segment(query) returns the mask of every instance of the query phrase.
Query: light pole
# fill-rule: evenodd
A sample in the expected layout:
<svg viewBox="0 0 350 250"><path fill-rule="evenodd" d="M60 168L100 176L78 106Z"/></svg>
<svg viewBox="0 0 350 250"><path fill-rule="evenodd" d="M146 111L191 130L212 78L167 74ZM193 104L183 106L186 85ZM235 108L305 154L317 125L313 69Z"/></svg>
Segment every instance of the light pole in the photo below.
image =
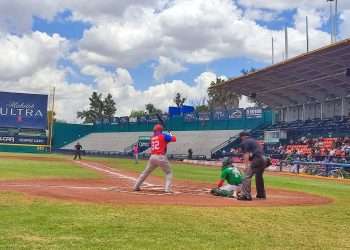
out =
<svg viewBox="0 0 350 250"><path fill-rule="evenodd" d="M274 51L274 38L272 35L272 66L274 63L274 56L275 58Z"/></svg>
<svg viewBox="0 0 350 250"><path fill-rule="evenodd" d="M336 42L337 38L337 31L338 15L338 0L335 0L335 8L334 23L334 39Z"/></svg>
<svg viewBox="0 0 350 250"><path fill-rule="evenodd" d="M330 3L330 17L331 35L331 43L336 42L337 38L337 25L338 7L338 0L328 0L326 1ZM334 14L333 11L333 7L332 3L335 2Z"/></svg>

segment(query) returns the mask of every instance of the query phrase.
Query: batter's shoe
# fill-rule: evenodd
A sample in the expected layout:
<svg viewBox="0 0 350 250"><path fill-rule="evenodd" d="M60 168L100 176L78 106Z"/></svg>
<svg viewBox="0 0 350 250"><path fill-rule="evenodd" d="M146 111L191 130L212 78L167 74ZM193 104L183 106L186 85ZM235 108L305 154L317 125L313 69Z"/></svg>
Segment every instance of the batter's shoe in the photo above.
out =
<svg viewBox="0 0 350 250"><path fill-rule="evenodd" d="M252 197L247 195L241 195L237 197L237 200L246 201L252 201Z"/></svg>
<svg viewBox="0 0 350 250"><path fill-rule="evenodd" d="M266 196L262 196L258 195L255 197L260 200L265 200L266 198Z"/></svg>

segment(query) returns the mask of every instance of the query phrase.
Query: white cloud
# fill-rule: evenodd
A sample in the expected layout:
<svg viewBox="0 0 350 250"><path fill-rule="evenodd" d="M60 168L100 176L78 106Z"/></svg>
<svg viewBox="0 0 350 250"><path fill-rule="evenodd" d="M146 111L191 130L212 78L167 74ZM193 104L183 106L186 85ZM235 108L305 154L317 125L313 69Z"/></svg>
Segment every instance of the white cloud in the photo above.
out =
<svg viewBox="0 0 350 250"><path fill-rule="evenodd" d="M103 23L112 21L119 20L125 15L130 15L130 13L136 14L140 9L144 8L161 9L167 1L161 0L116 0L89 0L88 5L86 0L77 0L73 1L69 0L64 0L64 6L73 11L73 20L81 20L93 23Z"/></svg>
<svg viewBox="0 0 350 250"><path fill-rule="evenodd" d="M342 22L340 28L340 34L341 38L345 39L346 38L350 38L350 9L345 11L344 11L340 17Z"/></svg>
<svg viewBox="0 0 350 250"><path fill-rule="evenodd" d="M72 59L80 65L91 64L111 64L121 67L130 67L151 60L155 60L159 58L167 58L173 62L192 63L198 64L211 62L217 59L231 57L248 57L255 60L269 62L271 55L271 36L275 37L278 43L283 44L283 36L281 31L274 31L259 25L253 20L258 19L271 19L276 16L276 12L263 10L255 8L247 10L245 14L230 0L197 0L189 1L179 0L171 2L172 4L158 12L148 8L140 8L128 11L124 16L123 20L115 20L111 22L99 22L89 30L85 32L83 39L79 42L79 50L72 55ZM314 6L305 4L306 8L298 9L295 18L295 26L289 28L291 35L290 43L291 56L299 54L305 51L305 15L309 15L310 25L310 40L313 48L318 48L328 43L330 39L327 33L319 29L325 21L322 9L308 9L307 6ZM276 45L276 54L281 55L284 47ZM289 6L281 2L273 7L277 9ZM155 76L159 75L159 68L156 68Z"/></svg>
<svg viewBox="0 0 350 250"><path fill-rule="evenodd" d="M109 72L100 67L94 66L89 66L84 68L83 69L83 73L93 75L96 79L96 90L105 94L110 93L112 94L117 104L118 110L118 115L129 115L131 110L144 109L145 104L152 103L157 107L166 110L169 105L173 105L173 99L176 93L179 92L191 102L197 103L207 97L207 89L211 81L215 81L216 75L210 72L205 72L198 76L191 85L185 82L178 80L171 81L151 86L147 89L143 91L137 90L129 73L126 69L118 68L113 72Z"/></svg>
<svg viewBox="0 0 350 250"><path fill-rule="evenodd" d="M282 0L275 0L269 1L271 0L238 0L238 3L243 6L250 8L257 8L275 10L281 11L291 9L296 9L301 7L301 6L305 8L320 8L328 5L327 4L326 1L310 0L294 0L290 1Z"/></svg>
<svg viewBox="0 0 350 250"><path fill-rule="evenodd" d="M182 63L172 61L171 59L161 56L159 59L159 63L155 68L153 76L155 80L163 80L166 76L170 76L172 75L186 70L186 68L185 67L180 64Z"/></svg>
<svg viewBox="0 0 350 250"><path fill-rule="evenodd" d="M31 32L33 16L37 16L43 18L47 20L52 20L58 12L63 10L63 6L60 5L60 1L44 0L13 0L9 1L3 0L0 3L0 32L9 32L18 34L26 32Z"/></svg>
<svg viewBox="0 0 350 250"><path fill-rule="evenodd" d="M268 22L279 19L278 18L278 12L262 10L261 9L249 8L244 12L244 17L248 19L255 20L263 21Z"/></svg>
<svg viewBox="0 0 350 250"><path fill-rule="evenodd" d="M37 71L41 68L49 66L54 66L59 58L63 55L67 46L67 41L56 34L52 36L39 32L36 32L20 36L12 35L0 35L0 80L6 80L17 79L17 78L30 75Z"/></svg>
<svg viewBox="0 0 350 250"><path fill-rule="evenodd" d="M65 81L65 71L49 67L44 67L30 76L23 77L17 80L5 81L4 80L0 81L0 91L21 92L49 94L53 87L56 87L56 106L55 110L57 114L58 119L63 119L69 121L76 121L76 111L80 110L88 106L88 96L92 94L93 89L85 84L79 83L70 84Z"/></svg>

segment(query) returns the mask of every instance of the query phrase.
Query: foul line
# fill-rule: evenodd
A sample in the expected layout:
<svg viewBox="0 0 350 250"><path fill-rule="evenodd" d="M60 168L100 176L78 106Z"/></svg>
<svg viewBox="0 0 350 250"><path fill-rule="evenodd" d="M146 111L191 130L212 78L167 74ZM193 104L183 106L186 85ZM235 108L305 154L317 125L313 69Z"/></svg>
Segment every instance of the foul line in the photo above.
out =
<svg viewBox="0 0 350 250"><path fill-rule="evenodd" d="M76 162L79 163L79 164L89 168L94 169L98 171L107 173L114 176L117 176L118 178L125 179L129 180L133 182L136 182L137 178L136 178L122 174L118 172L116 172L113 168L112 172L111 170L103 169L105 168L112 169L108 167L106 167L102 168L95 165L84 162L78 161ZM143 185L150 187L153 186L158 186L156 185L152 184L148 182L143 182Z"/></svg>

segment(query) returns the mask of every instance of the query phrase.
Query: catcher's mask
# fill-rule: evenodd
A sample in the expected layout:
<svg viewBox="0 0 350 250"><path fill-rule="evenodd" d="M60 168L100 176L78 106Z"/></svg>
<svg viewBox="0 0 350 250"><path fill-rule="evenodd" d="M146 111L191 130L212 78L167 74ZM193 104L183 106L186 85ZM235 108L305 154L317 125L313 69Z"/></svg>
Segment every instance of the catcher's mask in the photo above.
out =
<svg viewBox="0 0 350 250"><path fill-rule="evenodd" d="M229 157L224 157L222 161L222 168L230 167L232 164L232 159Z"/></svg>

